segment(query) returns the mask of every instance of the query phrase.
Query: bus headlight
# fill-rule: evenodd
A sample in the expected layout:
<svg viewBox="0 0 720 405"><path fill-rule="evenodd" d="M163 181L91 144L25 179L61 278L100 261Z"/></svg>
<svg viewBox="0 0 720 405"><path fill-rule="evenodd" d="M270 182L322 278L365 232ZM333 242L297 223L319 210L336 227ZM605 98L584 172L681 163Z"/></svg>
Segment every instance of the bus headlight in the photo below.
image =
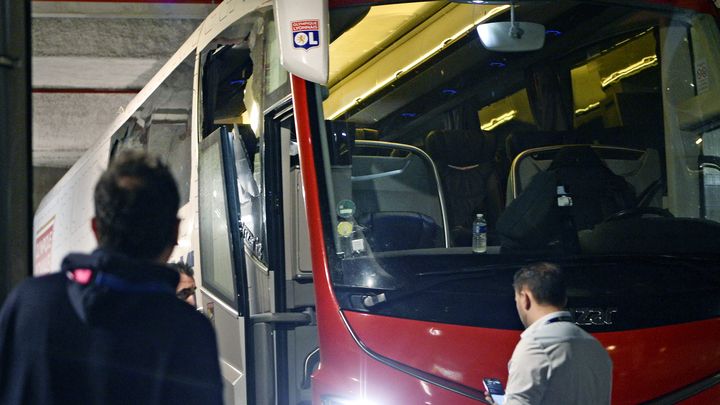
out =
<svg viewBox="0 0 720 405"><path fill-rule="evenodd" d="M321 401L322 405L381 405L373 401L366 399L350 399L341 397L333 396L322 396Z"/></svg>

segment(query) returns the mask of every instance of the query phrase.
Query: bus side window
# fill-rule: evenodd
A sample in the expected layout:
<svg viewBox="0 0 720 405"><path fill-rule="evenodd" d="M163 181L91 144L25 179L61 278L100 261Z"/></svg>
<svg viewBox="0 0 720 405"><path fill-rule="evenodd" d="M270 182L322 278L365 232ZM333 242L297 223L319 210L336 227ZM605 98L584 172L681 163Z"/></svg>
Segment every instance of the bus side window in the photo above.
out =
<svg viewBox="0 0 720 405"><path fill-rule="evenodd" d="M246 245L256 258L266 263L266 228L264 200L264 187L262 173L262 158L261 153L262 139L256 137L249 125L235 125L233 131L235 138L234 142L241 219L243 236Z"/></svg>
<svg viewBox="0 0 720 405"><path fill-rule="evenodd" d="M137 149L156 154L160 156L168 166L173 174L178 185L181 206L189 202L190 186L191 160L190 126L193 80L193 56L182 61L171 74L155 91L113 135L111 139L112 146L110 160L120 151L126 149Z"/></svg>

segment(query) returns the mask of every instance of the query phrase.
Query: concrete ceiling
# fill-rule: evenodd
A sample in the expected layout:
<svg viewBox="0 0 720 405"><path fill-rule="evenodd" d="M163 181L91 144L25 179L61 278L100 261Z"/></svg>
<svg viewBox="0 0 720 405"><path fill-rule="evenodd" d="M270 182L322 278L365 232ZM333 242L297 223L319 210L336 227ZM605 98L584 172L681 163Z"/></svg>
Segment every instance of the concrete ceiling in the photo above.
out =
<svg viewBox="0 0 720 405"><path fill-rule="evenodd" d="M214 7L213 0L180 0L176 3L157 3L138 1L99 2L86 0L76 2L54 1L32 1L33 166L67 168L104 134L118 113L137 93L187 38Z"/></svg>

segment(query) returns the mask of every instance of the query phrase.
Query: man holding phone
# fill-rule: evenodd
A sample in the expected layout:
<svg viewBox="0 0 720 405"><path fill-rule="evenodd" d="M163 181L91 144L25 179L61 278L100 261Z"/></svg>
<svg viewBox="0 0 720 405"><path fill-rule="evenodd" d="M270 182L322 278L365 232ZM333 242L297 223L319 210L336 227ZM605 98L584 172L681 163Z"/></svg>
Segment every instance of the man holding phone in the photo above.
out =
<svg viewBox="0 0 720 405"><path fill-rule="evenodd" d="M513 284L518 315L526 329L522 334L508 365L509 375L503 405L530 404L609 404L611 394L612 362L605 348L593 337L575 324L569 312L563 310L567 300L562 271L558 266L548 263L536 263L522 268L515 274ZM486 401L495 404L490 392L486 392Z"/></svg>

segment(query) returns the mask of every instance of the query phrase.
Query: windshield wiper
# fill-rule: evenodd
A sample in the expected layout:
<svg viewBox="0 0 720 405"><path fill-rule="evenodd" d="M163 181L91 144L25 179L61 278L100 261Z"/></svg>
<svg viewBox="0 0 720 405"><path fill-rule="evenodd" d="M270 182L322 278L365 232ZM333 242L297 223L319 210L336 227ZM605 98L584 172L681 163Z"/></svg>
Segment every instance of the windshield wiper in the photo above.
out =
<svg viewBox="0 0 720 405"><path fill-rule="evenodd" d="M544 260L540 258L534 258L521 261L509 263L490 264L469 266L464 267L454 270L447 270L416 273L416 277L426 277L449 276L466 275L470 274L483 273L496 270L506 270L510 268L518 269L522 266Z"/></svg>
<svg viewBox="0 0 720 405"><path fill-rule="evenodd" d="M371 308L390 301L395 302L410 297L439 285L450 282L464 280L485 278L494 276L497 270L517 269L527 263L510 263L506 264L498 264L467 267L456 270L419 273L415 275L418 278L427 278L421 282L406 288L383 292L378 294L365 296L362 300L363 304L366 308Z"/></svg>

